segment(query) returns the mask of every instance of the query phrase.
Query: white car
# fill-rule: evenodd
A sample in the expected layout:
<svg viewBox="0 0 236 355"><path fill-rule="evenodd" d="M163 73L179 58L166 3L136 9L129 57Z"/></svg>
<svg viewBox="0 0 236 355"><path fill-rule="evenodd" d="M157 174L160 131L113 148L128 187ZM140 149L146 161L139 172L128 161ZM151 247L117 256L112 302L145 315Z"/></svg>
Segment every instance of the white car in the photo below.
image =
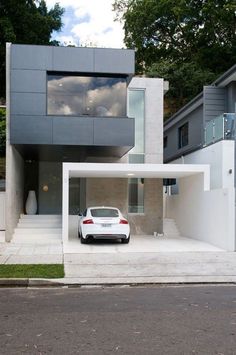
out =
<svg viewBox="0 0 236 355"><path fill-rule="evenodd" d="M130 239L130 227L128 221L124 218L119 209L112 207L90 207L85 210L79 221L78 235L83 245L93 239L121 239L122 243L129 243Z"/></svg>

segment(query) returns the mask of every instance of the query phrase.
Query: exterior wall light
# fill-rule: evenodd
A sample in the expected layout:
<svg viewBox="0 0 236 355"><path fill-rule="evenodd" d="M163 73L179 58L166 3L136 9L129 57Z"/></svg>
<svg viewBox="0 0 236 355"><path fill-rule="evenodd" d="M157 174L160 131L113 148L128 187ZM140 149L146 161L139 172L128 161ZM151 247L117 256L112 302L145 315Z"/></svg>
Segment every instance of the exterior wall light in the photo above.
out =
<svg viewBox="0 0 236 355"><path fill-rule="evenodd" d="M42 189L43 189L44 192L48 192L48 185L44 185Z"/></svg>

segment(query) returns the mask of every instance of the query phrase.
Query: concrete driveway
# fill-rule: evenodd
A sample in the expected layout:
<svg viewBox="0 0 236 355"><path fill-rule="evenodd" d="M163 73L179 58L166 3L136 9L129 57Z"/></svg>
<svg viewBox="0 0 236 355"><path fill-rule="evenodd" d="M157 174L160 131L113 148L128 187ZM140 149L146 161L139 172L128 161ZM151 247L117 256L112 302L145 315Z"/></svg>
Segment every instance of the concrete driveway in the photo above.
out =
<svg viewBox="0 0 236 355"><path fill-rule="evenodd" d="M76 238L64 245L64 261L66 278L69 283L82 284L119 284L142 283L166 283L199 282L236 282L236 253L232 252L227 252L211 245L194 240L183 238L173 239L164 237L160 238L152 236L132 236L130 244L126 245L116 242L96 242L86 245L81 245L79 240Z"/></svg>

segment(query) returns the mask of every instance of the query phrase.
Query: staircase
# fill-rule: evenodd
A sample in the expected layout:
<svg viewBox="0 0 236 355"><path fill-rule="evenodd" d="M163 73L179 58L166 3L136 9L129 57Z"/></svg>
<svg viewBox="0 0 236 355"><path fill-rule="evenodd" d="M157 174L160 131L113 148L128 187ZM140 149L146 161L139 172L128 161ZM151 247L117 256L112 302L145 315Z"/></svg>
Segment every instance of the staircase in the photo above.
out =
<svg viewBox="0 0 236 355"><path fill-rule="evenodd" d="M178 228L176 223L174 219L166 218L164 218L163 221L163 228L164 236L168 238L172 238L176 239L177 238L181 238L181 235Z"/></svg>
<svg viewBox="0 0 236 355"><path fill-rule="evenodd" d="M61 215L21 215L18 223L13 235L12 243L19 244L29 243L36 244L54 244L62 241L62 219Z"/></svg>

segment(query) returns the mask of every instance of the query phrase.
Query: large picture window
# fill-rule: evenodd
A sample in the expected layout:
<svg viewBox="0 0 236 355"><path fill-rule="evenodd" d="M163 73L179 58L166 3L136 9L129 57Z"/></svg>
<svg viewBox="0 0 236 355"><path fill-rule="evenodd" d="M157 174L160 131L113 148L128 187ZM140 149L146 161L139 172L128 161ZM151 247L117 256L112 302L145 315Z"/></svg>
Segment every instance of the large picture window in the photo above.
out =
<svg viewBox="0 0 236 355"><path fill-rule="evenodd" d="M47 88L47 114L52 115L67 115L76 116L80 115L93 116L112 116L121 117L126 116L126 97L127 83L125 77L120 77L98 76L94 77L90 76L77 76L69 74L61 75L53 73L48 73Z"/></svg>

